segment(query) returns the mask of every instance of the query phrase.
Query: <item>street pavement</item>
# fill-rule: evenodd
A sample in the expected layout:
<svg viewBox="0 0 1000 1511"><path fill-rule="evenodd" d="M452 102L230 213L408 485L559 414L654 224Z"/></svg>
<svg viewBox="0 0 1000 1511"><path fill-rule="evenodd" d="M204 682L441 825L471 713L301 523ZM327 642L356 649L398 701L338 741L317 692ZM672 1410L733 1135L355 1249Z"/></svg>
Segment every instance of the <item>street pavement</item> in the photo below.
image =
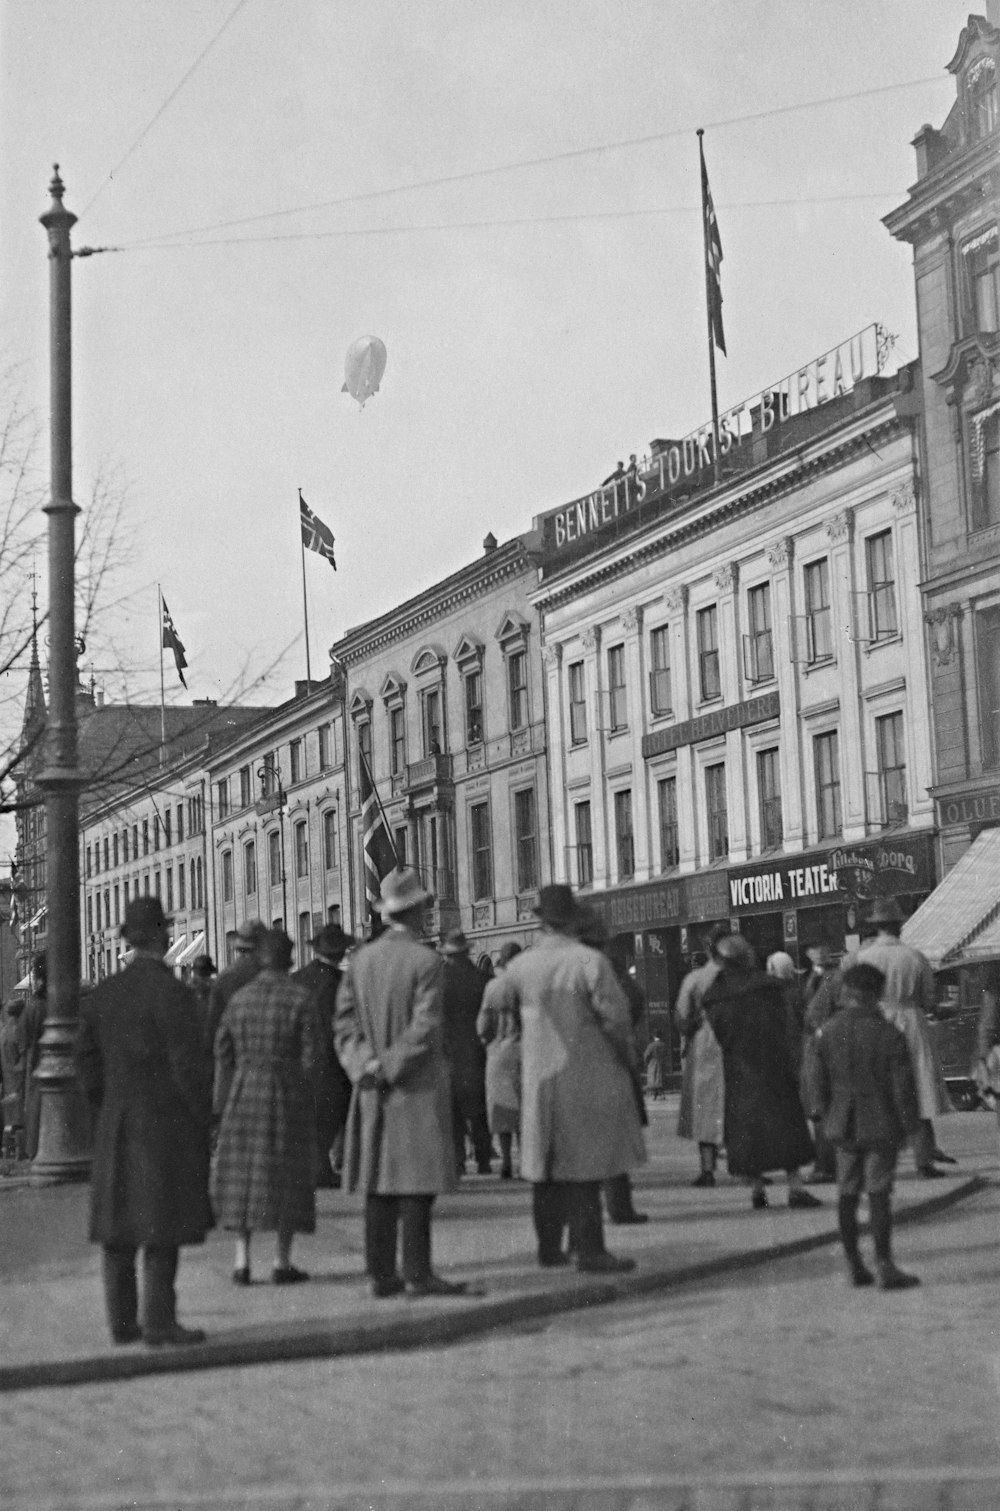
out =
<svg viewBox="0 0 1000 1511"><path fill-rule="evenodd" d="M638 1261L634 1274L605 1278L536 1268L527 1184L467 1175L457 1192L437 1202L434 1229L435 1266L444 1276L469 1280L478 1293L462 1299L373 1300L363 1279L361 1212L357 1200L334 1190L320 1192L317 1232L297 1239L293 1259L313 1275L309 1285L276 1287L269 1283L272 1254L269 1235L262 1236L254 1253L255 1283L248 1289L233 1286L231 1238L216 1232L205 1245L183 1250L178 1289L181 1320L209 1333L205 1345L180 1349L114 1348L106 1335L100 1296L98 1251L86 1242L86 1188L69 1186L34 1189L7 1178L0 1186L0 1391L305 1358L335 1357L440 1343L626 1297L634 1298L835 1242L835 1188L815 1186L824 1206L815 1211L788 1211L783 1178L774 1181L769 1211L751 1212L746 1187L721 1174L716 1189L693 1189L697 1151L675 1136L676 1098L650 1102L649 1163L636 1177L636 1202L651 1218L646 1226L608 1227L609 1247ZM960 1160L942 1180L918 1180L905 1154L895 1202L900 1220L925 1216L972 1193L997 1162L996 1122L982 1112L941 1119L939 1138Z"/></svg>

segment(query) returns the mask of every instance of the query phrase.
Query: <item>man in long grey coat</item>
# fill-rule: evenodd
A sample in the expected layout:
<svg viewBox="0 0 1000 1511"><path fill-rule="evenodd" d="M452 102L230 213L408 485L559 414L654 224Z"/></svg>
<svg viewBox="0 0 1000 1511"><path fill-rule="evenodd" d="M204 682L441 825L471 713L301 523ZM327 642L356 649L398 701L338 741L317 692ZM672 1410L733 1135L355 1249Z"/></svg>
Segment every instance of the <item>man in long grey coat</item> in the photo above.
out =
<svg viewBox="0 0 1000 1511"><path fill-rule="evenodd" d="M168 921L157 896L141 896L128 902L122 933L135 954L125 970L100 982L82 1002L76 1057L79 1079L97 1115L91 1190L90 1239L101 1246L106 1311L113 1342L125 1345L142 1337L150 1345L198 1343L205 1337L200 1330L181 1327L176 1318L175 1282L180 1245L201 1243L212 1224L208 1193L210 1102L211 1091L198 1008L192 993L164 966ZM136 1253L143 1249L143 1305L140 1329L136 1274Z"/></svg>
<svg viewBox="0 0 1000 1511"><path fill-rule="evenodd" d="M456 1183L449 1072L443 1046L442 960L420 937L429 897L414 869L396 869L383 879L379 909L386 927L376 940L351 954L338 992L334 1026L336 1052L353 1085L345 1151L345 1186L365 1195L365 1259L373 1295L382 1298L405 1292L412 1296L461 1294L467 1287L436 1276L431 1267L431 1212L435 1195L453 1189ZM397 1234L402 1225L402 1274L396 1269Z"/></svg>
<svg viewBox="0 0 1000 1511"><path fill-rule="evenodd" d="M561 1241L567 1224L576 1245L578 1269L591 1273L631 1270L635 1262L610 1255L604 1246L600 1185L645 1162L646 1155L633 1081L633 1048L629 1004L607 958L575 937L586 917L567 885L542 887L536 912L542 925L537 944L512 960L499 980L500 1007L519 1014L522 1028L522 1098L521 1175L533 1183L533 1212L540 1265L553 1266L568 1263Z"/></svg>

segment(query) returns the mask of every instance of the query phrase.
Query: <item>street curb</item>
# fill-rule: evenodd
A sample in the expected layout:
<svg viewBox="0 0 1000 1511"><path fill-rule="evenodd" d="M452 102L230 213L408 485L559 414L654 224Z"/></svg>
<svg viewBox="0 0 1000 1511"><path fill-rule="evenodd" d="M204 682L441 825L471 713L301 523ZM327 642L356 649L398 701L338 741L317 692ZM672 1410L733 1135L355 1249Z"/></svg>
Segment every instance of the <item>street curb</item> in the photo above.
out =
<svg viewBox="0 0 1000 1511"><path fill-rule="evenodd" d="M775 1260L796 1256L839 1240L835 1229L773 1244L760 1250L723 1255L671 1269L604 1280L580 1279L551 1290L518 1292L490 1300L472 1296L447 1303L448 1308L407 1316L405 1309L426 1306L427 1302L393 1302L389 1311L351 1324L310 1321L283 1325L267 1324L207 1340L205 1344L137 1353L125 1352L22 1365L0 1366L0 1394L13 1391L116 1381L155 1375L280 1362L395 1352L451 1343L501 1328L617 1301L637 1299L699 1281L755 1268ZM905 1207L894 1216L898 1225L934 1215L987 1188L989 1181L976 1174L950 1190Z"/></svg>

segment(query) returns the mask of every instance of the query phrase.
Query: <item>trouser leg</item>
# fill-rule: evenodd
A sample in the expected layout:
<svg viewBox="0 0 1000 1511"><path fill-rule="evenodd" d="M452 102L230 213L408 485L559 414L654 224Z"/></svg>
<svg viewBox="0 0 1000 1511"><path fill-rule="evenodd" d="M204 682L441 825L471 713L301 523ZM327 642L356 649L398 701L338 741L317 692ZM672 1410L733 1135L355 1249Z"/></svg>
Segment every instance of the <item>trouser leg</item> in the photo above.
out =
<svg viewBox="0 0 1000 1511"><path fill-rule="evenodd" d="M603 1182L603 1192L608 1218L612 1223L626 1220L634 1213L631 1180L628 1172Z"/></svg>
<svg viewBox="0 0 1000 1511"><path fill-rule="evenodd" d="M365 1216L365 1259L366 1273L376 1282L395 1278L396 1272L397 1227L399 1211L399 1197L370 1194L366 1197Z"/></svg>
<svg viewBox="0 0 1000 1511"><path fill-rule="evenodd" d="M922 1119L913 1138L913 1148L915 1164L918 1170L933 1168L933 1160L935 1149L935 1137L932 1120L928 1119Z"/></svg>
<svg viewBox="0 0 1000 1511"><path fill-rule="evenodd" d="M106 1314L112 1338L125 1337L136 1329L138 1317L138 1300L136 1276L136 1248L132 1246L115 1246L105 1245L102 1250L102 1276Z"/></svg>
<svg viewBox="0 0 1000 1511"><path fill-rule="evenodd" d="M422 1282L431 1275L431 1218L433 1195L411 1195L398 1198L402 1232L402 1276L406 1282Z"/></svg>
<svg viewBox="0 0 1000 1511"><path fill-rule="evenodd" d="M569 1219L578 1259L585 1261L605 1252L599 1182L571 1182L569 1186Z"/></svg>
<svg viewBox="0 0 1000 1511"><path fill-rule="evenodd" d="M537 1239L539 1261L542 1265L557 1262L562 1250L563 1235L566 1223L566 1187L564 1182L534 1182L532 1189L533 1220Z"/></svg>
<svg viewBox="0 0 1000 1511"><path fill-rule="evenodd" d="M165 1332L176 1324L176 1296L175 1285L180 1251L176 1245L147 1245L143 1252L143 1330L148 1333Z"/></svg>

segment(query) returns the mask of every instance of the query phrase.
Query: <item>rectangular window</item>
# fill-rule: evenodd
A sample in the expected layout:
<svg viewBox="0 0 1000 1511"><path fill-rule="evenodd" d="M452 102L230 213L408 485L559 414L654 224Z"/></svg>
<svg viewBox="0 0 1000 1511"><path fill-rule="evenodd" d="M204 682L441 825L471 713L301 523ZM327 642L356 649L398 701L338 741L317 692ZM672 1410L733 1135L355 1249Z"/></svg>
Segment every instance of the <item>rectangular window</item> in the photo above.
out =
<svg viewBox="0 0 1000 1511"><path fill-rule="evenodd" d="M670 652L670 626L662 626L651 631L650 640L650 706L654 717L670 713L672 709L671 663Z"/></svg>
<svg viewBox="0 0 1000 1511"><path fill-rule="evenodd" d="M718 608L714 605L697 612L697 641L699 664L700 696L702 703L721 697L721 678L718 642Z"/></svg>
<svg viewBox="0 0 1000 1511"><path fill-rule="evenodd" d="M179 911L186 909L186 872L185 863L182 859L177 866L177 903Z"/></svg>
<svg viewBox="0 0 1000 1511"><path fill-rule="evenodd" d="M483 697L482 674L478 669L468 673L464 678L466 731L466 745L476 745L483 742Z"/></svg>
<svg viewBox="0 0 1000 1511"><path fill-rule="evenodd" d="M813 738L816 789L818 839L837 837L841 834L842 824L838 734L832 731Z"/></svg>
<svg viewBox="0 0 1000 1511"><path fill-rule="evenodd" d="M783 823L780 775L779 748L771 748L757 753L757 775L760 818L761 846L764 851L781 847L783 840Z"/></svg>
<svg viewBox="0 0 1000 1511"><path fill-rule="evenodd" d="M807 649L807 660L810 665L833 658L832 617L830 597L829 562L824 558L806 566L804 576L808 644Z"/></svg>
<svg viewBox="0 0 1000 1511"><path fill-rule="evenodd" d="M533 787L515 792L514 797L515 843L518 893L534 891L538 884L537 845L537 827L535 793Z"/></svg>
<svg viewBox="0 0 1000 1511"><path fill-rule="evenodd" d="M337 809L328 809L322 815L323 835L324 866L327 871L336 869L338 852L337 839Z"/></svg>
<svg viewBox="0 0 1000 1511"><path fill-rule="evenodd" d="M575 803L575 830L577 857L577 884L581 887L591 886L593 880L593 850L591 812L591 805L589 801Z"/></svg>
<svg viewBox="0 0 1000 1511"><path fill-rule="evenodd" d="M422 694L422 713L424 756L441 754L443 749L442 697L440 687L428 689Z"/></svg>
<svg viewBox="0 0 1000 1511"><path fill-rule="evenodd" d="M866 542L866 549L870 612L870 626L874 641L893 637L898 633L892 541L892 532L887 530L868 538Z"/></svg>
<svg viewBox="0 0 1000 1511"><path fill-rule="evenodd" d="M875 719L879 791L881 806L881 822L886 826L905 823L908 816L906 785L906 765L902 711Z"/></svg>
<svg viewBox="0 0 1000 1511"><path fill-rule="evenodd" d="M221 820L227 818L229 811L229 784L228 777L217 782L216 790L217 792L217 804L218 818Z"/></svg>
<svg viewBox="0 0 1000 1511"><path fill-rule="evenodd" d="M766 583L750 589L747 596L748 624L748 634L745 638L746 652L745 674L752 686L774 678L774 663L770 597L770 585Z"/></svg>
<svg viewBox="0 0 1000 1511"><path fill-rule="evenodd" d="M614 793L614 815L618 879L625 880L632 878L635 870L634 849L634 838L632 822L632 797L630 788Z"/></svg>
<svg viewBox="0 0 1000 1511"><path fill-rule="evenodd" d="M405 708L396 706L389 711L390 756L391 774L400 777L406 773L406 749Z"/></svg>
<svg viewBox="0 0 1000 1511"><path fill-rule="evenodd" d="M528 707L528 673L527 652L522 650L512 653L507 660L509 703L509 726L511 731L516 731L527 727L529 714Z"/></svg>
<svg viewBox="0 0 1000 1511"><path fill-rule="evenodd" d="M330 729L328 725L321 725L318 730L318 756L320 772L325 771L331 767L330 746Z"/></svg>
<svg viewBox="0 0 1000 1511"><path fill-rule="evenodd" d="M257 869L256 846L254 841L249 841L244 846L244 888L247 896L256 894L257 888Z"/></svg>
<svg viewBox="0 0 1000 1511"><path fill-rule="evenodd" d="M273 830L268 834L269 885L274 889L281 887L283 867L280 830Z"/></svg>
<svg viewBox="0 0 1000 1511"><path fill-rule="evenodd" d="M302 742L299 738L291 741L289 746L290 764L290 784L294 785L302 780L304 773Z"/></svg>
<svg viewBox="0 0 1000 1511"><path fill-rule="evenodd" d="M250 806L253 800L252 789L251 771L249 765L245 765L239 770L240 794L240 806L244 809Z"/></svg>
<svg viewBox="0 0 1000 1511"><path fill-rule="evenodd" d="M679 866L679 842L677 800L677 778L672 776L658 781L657 785L660 840L660 868L664 873Z"/></svg>
<svg viewBox="0 0 1000 1511"><path fill-rule="evenodd" d="M234 894L233 856L231 850L225 850L222 855L222 889L224 902L232 902Z"/></svg>
<svg viewBox="0 0 1000 1511"><path fill-rule="evenodd" d="M628 720L627 693L625 667L625 645L609 647L607 655L609 706L609 727L612 733L627 728Z"/></svg>
<svg viewBox="0 0 1000 1511"><path fill-rule="evenodd" d="M568 681L570 736L572 744L581 744L587 741L587 722L584 663L580 661L568 665Z"/></svg>
<svg viewBox="0 0 1000 1511"><path fill-rule="evenodd" d="M489 808L489 803L474 803L470 808L470 831L471 835L473 896L475 900L490 898L493 893L492 841Z"/></svg>
<svg viewBox="0 0 1000 1511"><path fill-rule="evenodd" d="M308 829L306 821L296 823L294 832L296 877L300 879L309 875L308 836Z"/></svg>
<svg viewBox="0 0 1000 1511"><path fill-rule="evenodd" d="M728 854L729 847L728 830L728 818L725 763L705 767L706 810L708 826L708 847L710 860L724 859Z"/></svg>

